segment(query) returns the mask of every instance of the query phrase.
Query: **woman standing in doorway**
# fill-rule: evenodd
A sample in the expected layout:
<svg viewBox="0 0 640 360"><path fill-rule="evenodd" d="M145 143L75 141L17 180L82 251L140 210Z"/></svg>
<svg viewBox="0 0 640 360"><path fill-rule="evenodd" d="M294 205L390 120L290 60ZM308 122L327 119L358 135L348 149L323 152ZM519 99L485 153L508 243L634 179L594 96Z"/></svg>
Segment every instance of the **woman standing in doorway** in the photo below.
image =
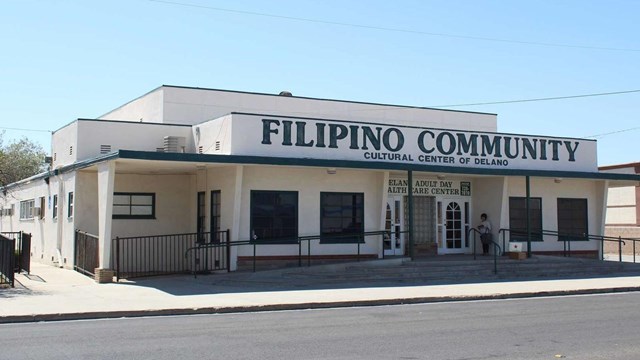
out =
<svg viewBox="0 0 640 360"><path fill-rule="evenodd" d="M481 240L483 251L483 255L489 255L489 249L492 238L491 229L491 223L488 221L486 212L481 215L481 222L478 229L481 234Z"/></svg>

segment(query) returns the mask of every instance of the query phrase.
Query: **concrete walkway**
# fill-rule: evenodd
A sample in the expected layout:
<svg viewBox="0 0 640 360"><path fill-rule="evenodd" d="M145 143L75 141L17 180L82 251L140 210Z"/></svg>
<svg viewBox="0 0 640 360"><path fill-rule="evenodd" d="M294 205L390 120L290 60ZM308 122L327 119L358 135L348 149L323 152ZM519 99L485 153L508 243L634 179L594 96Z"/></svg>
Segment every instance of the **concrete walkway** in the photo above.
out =
<svg viewBox="0 0 640 360"><path fill-rule="evenodd" d="M294 309L453 301L557 295L636 291L640 291L640 276L560 280L473 283L408 286L381 286L374 281L360 280L356 283L341 282L334 279L333 283L321 282L315 283L308 278L298 280L283 277L284 271L267 271L255 273L240 273L216 274L195 277L187 275L169 276L140 279L109 284L97 284L93 280L74 271L33 263L30 275L22 274L16 275L16 288L0 289L0 323L155 315L217 313Z"/></svg>

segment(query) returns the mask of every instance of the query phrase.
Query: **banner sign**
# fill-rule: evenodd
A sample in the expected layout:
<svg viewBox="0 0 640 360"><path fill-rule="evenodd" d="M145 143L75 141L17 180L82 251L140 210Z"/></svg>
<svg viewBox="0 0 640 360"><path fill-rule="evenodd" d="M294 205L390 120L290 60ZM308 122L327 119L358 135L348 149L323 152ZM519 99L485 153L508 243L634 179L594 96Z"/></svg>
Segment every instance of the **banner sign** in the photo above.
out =
<svg viewBox="0 0 640 360"><path fill-rule="evenodd" d="M361 123L327 120L268 117L255 115L233 114L231 152L235 155L256 155L263 156L350 160L438 165L454 167L476 168L580 171L597 172L596 142L592 140L451 130L407 126Z"/></svg>
<svg viewBox="0 0 640 360"><path fill-rule="evenodd" d="M414 179L413 184L413 194L419 196L471 196L471 182L467 181L449 180L417 179ZM393 179L389 179L387 191L389 195L408 195L408 179Z"/></svg>

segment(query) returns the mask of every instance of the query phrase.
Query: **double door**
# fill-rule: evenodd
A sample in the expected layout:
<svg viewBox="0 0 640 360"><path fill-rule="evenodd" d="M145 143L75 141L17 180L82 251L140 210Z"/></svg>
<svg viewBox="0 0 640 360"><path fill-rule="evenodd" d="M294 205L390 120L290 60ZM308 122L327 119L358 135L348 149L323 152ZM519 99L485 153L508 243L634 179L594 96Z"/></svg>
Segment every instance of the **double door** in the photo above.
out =
<svg viewBox="0 0 640 360"><path fill-rule="evenodd" d="M413 245L418 245L425 241L432 241L434 224L438 247L438 254L461 254L470 252L470 243L467 236L470 226L470 204L468 200L451 198L434 199L430 201L424 201L422 205L422 211L416 211L414 222L415 241ZM389 196L386 208L386 215L385 228L388 233L384 238L384 256L404 255L404 245L407 238L405 231L405 216L407 212L405 208L406 197L398 196ZM435 204L436 209L434 214L433 208ZM431 220L435 216L435 221Z"/></svg>

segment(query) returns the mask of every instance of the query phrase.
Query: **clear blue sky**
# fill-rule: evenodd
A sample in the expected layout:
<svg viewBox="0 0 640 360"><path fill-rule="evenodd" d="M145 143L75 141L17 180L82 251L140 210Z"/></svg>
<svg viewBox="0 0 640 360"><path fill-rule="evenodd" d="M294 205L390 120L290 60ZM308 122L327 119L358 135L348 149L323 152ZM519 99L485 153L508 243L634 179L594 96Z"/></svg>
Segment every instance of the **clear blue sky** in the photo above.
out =
<svg viewBox="0 0 640 360"><path fill-rule="evenodd" d="M433 1L363 1L327 0L267 1L245 0L229 1L199 0L153 1L149 0L0 0L0 127L55 130L79 117L94 118L162 84L274 93L285 90L301 96L420 106L448 105L578 95L640 89L640 0L493 1L471 0ZM499 132L579 137L617 132L598 138L599 165L640 161L640 92L627 94L548 101L457 107L451 109L497 113ZM50 134L5 129L5 141L25 136L50 149ZM545 46L517 42L554 44L567 46ZM492 42L471 37L505 40Z"/></svg>

